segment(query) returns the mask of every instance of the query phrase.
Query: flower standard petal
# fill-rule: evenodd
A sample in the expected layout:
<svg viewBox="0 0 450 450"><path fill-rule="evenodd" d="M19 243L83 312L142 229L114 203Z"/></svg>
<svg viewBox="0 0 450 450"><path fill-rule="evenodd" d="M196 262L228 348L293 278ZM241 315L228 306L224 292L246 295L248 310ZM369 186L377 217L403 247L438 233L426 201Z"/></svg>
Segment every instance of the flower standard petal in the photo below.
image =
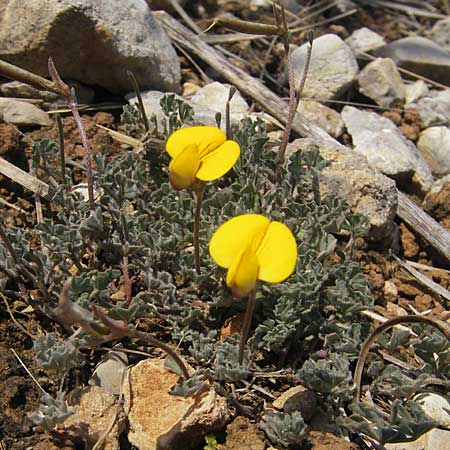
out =
<svg viewBox="0 0 450 450"><path fill-rule="evenodd" d="M259 279L271 283L277 283L283 281L291 275L295 269L297 258L297 245L294 236L288 227L280 222L275 221L271 222L256 252L260 268L259 273Z"/></svg>
<svg viewBox="0 0 450 450"><path fill-rule="evenodd" d="M234 297L239 298L246 296L253 290L255 289L258 277L259 268L257 256L251 248L247 248L239 254L235 256L235 259L228 270L226 280L227 286L231 288Z"/></svg>
<svg viewBox="0 0 450 450"><path fill-rule="evenodd" d="M201 164L196 176L203 181L211 181L221 177L227 173L234 165L239 157L240 153L240 148L237 142L230 140L224 143L216 149L200 157Z"/></svg>
<svg viewBox="0 0 450 450"><path fill-rule="evenodd" d="M270 223L269 219L261 215L255 214L244 214L233 218L221 225L215 232L210 240L209 249L210 255L218 265L224 268L229 268L235 260L236 256L240 254L246 249L251 248L255 239L264 234Z"/></svg>
<svg viewBox="0 0 450 450"><path fill-rule="evenodd" d="M176 157L179 153L185 149L185 147L191 144L195 144L197 147L200 155L213 150L217 148L226 141L226 136L224 132L217 127L207 126L194 126L180 129L171 134L166 143L166 150L172 158Z"/></svg>
<svg viewBox="0 0 450 450"><path fill-rule="evenodd" d="M200 160L198 150L196 144L191 144L187 146L173 158L169 166L169 180L171 184L175 189L179 190L188 188L194 185L196 181L196 174L200 164Z"/></svg>

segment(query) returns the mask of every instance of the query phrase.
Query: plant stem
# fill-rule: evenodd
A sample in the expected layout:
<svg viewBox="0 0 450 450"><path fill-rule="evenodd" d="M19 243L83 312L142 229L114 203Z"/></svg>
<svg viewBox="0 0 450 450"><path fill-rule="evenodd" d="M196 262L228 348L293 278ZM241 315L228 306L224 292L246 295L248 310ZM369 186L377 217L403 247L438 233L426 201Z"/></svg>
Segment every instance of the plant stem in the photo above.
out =
<svg viewBox="0 0 450 450"><path fill-rule="evenodd" d="M312 188L313 196L314 200L317 205L321 205L320 187L319 182L319 177L318 173L314 170L313 169L312 178Z"/></svg>
<svg viewBox="0 0 450 450"><path fill-rule="evenodd" d="M288 116L281 144L280 145L278 153L278 158L275 173L275 181L279 182L281 166L284 160L285 154L292 128L292 124L296 110L296 104L295 81L290 47L289 36L283 6L281 6L281 16L279 13L275 13L277 10L274 4L274 10L275 16L280 28L284 30L284 33L280 34L282 35L287 66L289 90L289 105ZM281 19L282 23L278 23Z"/></svg>
<svg viewBox="0 0 450 450"><path fill-rule="evenodd" d="M71 90L68 85L63 82L58 73L51 58L49 58L48 65L50 75L53 81L59 88L62 93L63 98L68 101L68 106L71 111L77 126L79 130L84 150L84 159L86 168L87 176L89 206L92 212L95 208L94 201L93 174L92 163L92 155L87 137L81 118L78 111L76 97L74 89Z"/></svg>
<svg viewBox="0 0 450 450"><path fill-rule="evenodd" d="M205 184L203 181L200 186L196 192L197 201L196 205L194 223L194 244L195 266L196 273L199 274L201 270L200 265L200 250L199 239L200 219L201 205L203 200L205 189Z"/></svg>
<svg viewBox="0 0 450 450"><path fill-rule="evenodd" d="M174 359L174 360L180 369L185 379L189 379L189 373L186 366L181 358L176 351L166 344L160 341L156 338L145 332L138 331L133 328L129 328L124 322L112 319L108 316L97 306L93 305L94 314L98 317L103 325L112 332L112 336L119 337L128 337L140 340L161 349ZM64 314L63 309L60 314ZM67 296L67 288L65 293ZM71 306L69 302L69 307Z"/></svg>
<svg viewBox="0 0 450 450"><path fill-rule="evenodd" d="M65 157L64 134L64 130L62 120L60 114L56 114L56 119L58 134L59 145L60 159L61 172L62 180L62 184L65 185L66 183L66 178Z"/></svg>
<svg viewBox="0 0 450 450"><path fill-rule="evenodd" d="M61 96L64 97L66 93L57 83L48 80L40 76L2 60L0 60L0 74L5 77L28 84L40 90L45 91L49 91Z"/></svg>
<svg viewBox="0 0 450 450"><path fill-rule="evenodd" d="M231 139L231 129L230 108L230 103L233 97L236 92L236 88L233 86L231 87L230 88L228 98L226 104L225 119L226 117L226 139L229 140Z"/></svg>
<svg viewBox="0 0 450 450"><path fill-rule="evenodd" d="M308 33L307 33L309 45L307 50L307 54L304 68L303 72L296 95L296 103L295 110L297 110L305 85L306 79L309 69L311 59L314 34L313 30L308 30Z"/></svg>
<svg viewBox="0 0 450 450"><path fill-rule="evenodd" d="M253 313L255 305L256 288L250 292L248 300L247 307L244 319L239 346L238 362L242 365L243 362L245 346L248 338L249 331L251 326Z"/></svg>
<svg viewBox="0 0 450 450"><path fill-rule="evenodd" d="M129 259L128 261L128 256L123 256L121 267L123 275L124 284L125 292L125 301L126 299L128 306L131 302L132 298L132 280L129 275L128 267Z"/></svg>
<svg viewBox="0 0 450 450"><path fill-rule="evenodd" d="M174 358L173 359L180 369L185 379L189 379L189 373L186 366L180 356L176 352L176 351L166 344L160 341L156 338L152 336L147 333L135 330L130 330L130 337L134 337L140 340L148 343L153 346L157 347L161 349L171 357Z"/></svg>
<svg viewBox="0 0 450 450"><path fill-rule="evenodd" d="M131 82L137 98L142 120L146 133L150 132L150 127L148 119L146 113L140 89L137 81L135 76L133 72L129 70L127 70L127 74Z"/></svg>
<svg viewBox="0 0 450 450"><path fill-rule="evenodd" d="M388 320L373 330L362 346L358 359L354 375L354 384L356 385L356 389L354 399L355 401L359 401L361 393L361 383L364 366L371 347L378 337L380 335L385 331L397 325L405 323L424 323L433 326L443 333L446 338L450 341L450 325L445 322L440 320L418 315L407 315L398 317Z"/></svg>

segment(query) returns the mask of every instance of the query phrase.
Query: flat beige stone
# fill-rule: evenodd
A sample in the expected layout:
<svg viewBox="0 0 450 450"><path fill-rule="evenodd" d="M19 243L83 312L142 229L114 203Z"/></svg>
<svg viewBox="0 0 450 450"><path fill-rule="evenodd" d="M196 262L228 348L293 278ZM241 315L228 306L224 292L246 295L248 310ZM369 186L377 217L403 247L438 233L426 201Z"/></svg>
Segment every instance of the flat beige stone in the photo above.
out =
<svg viewBox="0 0 450 450"><path fill-rule="evenodd" d="M104 442L103 450L119 450L120 446L119 440L119 436L123 428L123 417L118 412L117 397L100 387L94 386L82 389L74 399L72 406L76 406L76 412L65 420L64 425L67 427L73 427L79 430L79 434L83 437L89 449L96 444L99 439L107 432L106 438ZM112 421L117 418L113 426L111 427Z"/></svg>
<svg viewBox="0 0 450 450"><path fill-rule="evenodd" d="M212 389L196 397L185 398L169 394L171 387L178 381L178 375L171 372L164 367L164 361L160 359L149 359L140 362L129 371L124 387L125 404L124 408L129 420L129 431L128 438L130 442L141 450L188 450L200 442L204 434L224 426L228 417L228 413L225 399L217 395Z"/></svg>

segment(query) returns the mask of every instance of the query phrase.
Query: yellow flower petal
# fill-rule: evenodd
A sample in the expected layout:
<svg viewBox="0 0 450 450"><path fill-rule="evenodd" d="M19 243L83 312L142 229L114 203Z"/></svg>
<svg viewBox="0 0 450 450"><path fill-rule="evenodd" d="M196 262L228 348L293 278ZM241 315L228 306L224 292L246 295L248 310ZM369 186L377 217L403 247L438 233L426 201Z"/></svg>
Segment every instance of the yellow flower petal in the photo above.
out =
<svg viewBox="0 0 450 450"><path fill-rule="evenodd" d="M279 222L274 221L270 223L265 235L256 252L260 268L259 275L260 280L272 283L277 283L283 281L291 275L295 269L297 258L297 245L294 236L287 226Z"/></svg>
<svg viewBox="0 0 450 450"><path fill-rule="evenodd" d="M253 247L255 252L270 222L266 217L256 214L244 214L233 218L221 225L216 231L210 240L209 249L210 255L218 265L224 268L229 268L235 260L236 256L240 254L245 250Z"/></svg>
<svg viewBox="0 0 450 450"><path fill-rule="evenodd" d="M226 280L227 286L231 288L233 296L239 298L246 296L255 288L258 277L258 273L259 269L257 256L253 250L248 247L236 256L228 271Z"/></svg>
<svg viewBox="0 0 450 450"><path fill-rule="evenodd" d="M197 146L200 156L216 149L226 141L226 136L224 132L217 127L207 126L195 126L180 129L171 134L166 143L166 150L172 158L176 157L180 152L184 150L186 146L193 144Z"/></svg>
<svg viewBox="0 0 450 450"><path fill-rule="evenodd" d="M206 154L206 156L201 157L201 162L200 167L197 173L197 178L204 181L212 181L224 175L233 167L240 155L240 148L236 141L229 140L224 143L215 150Z"/></svg>
<svg viewBox="0 0 450 450"><path fill-rule="evenodd" d="M175 189L179 190L188 188L194 185L196 181L196 174L200 165L200 159L197 147L194 143L187 146L173 158L169 166L169 180L171 184Z"/></svg>

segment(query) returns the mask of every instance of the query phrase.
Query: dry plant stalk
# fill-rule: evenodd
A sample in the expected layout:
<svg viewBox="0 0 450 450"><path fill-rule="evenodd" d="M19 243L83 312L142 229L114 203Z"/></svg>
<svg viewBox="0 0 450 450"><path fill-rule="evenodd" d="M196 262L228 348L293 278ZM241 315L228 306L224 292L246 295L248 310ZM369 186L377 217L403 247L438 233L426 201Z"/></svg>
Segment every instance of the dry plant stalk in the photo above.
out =
<svg viewBox="0 0 450 450"><path fill-rule="evenodd" d="M53 62L52 58L49 58L48 65L49 73L54 83L58 88L62 96L68 103L69 108L73 115L75 121L80 133L84 151L84 159L86 168L87 176L88 194L89 206L91 210L94 210L94 199L93 178L92 159L92 155L86 133L80 116L78 111L76 97L74 89L70 89L68 85L63 82L59 75Z"/></svg>
<svg viewBox="0 0 450 450"><path fill-rule="evenodd" d="M417 315L406 315L404 316L396 317L385 322L373 330L362 346L358 359L354 375L354 381L356 388L354 399L355 401L359 401L361 394L361 383L364 366L371 347L380 335L385 331L397 325L405 323L424 323L433 326L443 333L446 338L450 341L450 326L444 321L423 316Z"/></svg>
<svg viewBox="0 0 450 450"><path fill-rule="evenodd" d="M287 25L286 12L282 0L273 4L273 13L276 25L272 25L245 21L226 16L226 15L216 18L206 32L217 24L234 31L248 34L278 36L283 40L287 66L289 90L289 104L288 117L283 135L282 141L279 148L277 164L275 174L275 181L279 180L280 172L280 168L283 162L292 129L292 125L305 83L310 63L312 51L313 34L312 31L308 32L308 40L309 44L307 56L303 73L297 91L295 88L295 81L290 48L290 33Z"/></svg>
<svg viewBox="0 0 450 450"><path fill-rule="evenodd" d="M49 71L52 81L50 81L38 75L8 63L4 61L0 60L0 75L4 76L8 78L28 84L38 89L55 93L65 99L68 103L69 108L73 115L81 136L82 141L85 152L85 162L87 173L87 178L89 201L90 210L94 210L93 172L92 167L92 158L90 149L86 134L78 111L75 93L70 89L68 85L64 83L58 74L51 58L49 58L48 65Z"/></svg>

